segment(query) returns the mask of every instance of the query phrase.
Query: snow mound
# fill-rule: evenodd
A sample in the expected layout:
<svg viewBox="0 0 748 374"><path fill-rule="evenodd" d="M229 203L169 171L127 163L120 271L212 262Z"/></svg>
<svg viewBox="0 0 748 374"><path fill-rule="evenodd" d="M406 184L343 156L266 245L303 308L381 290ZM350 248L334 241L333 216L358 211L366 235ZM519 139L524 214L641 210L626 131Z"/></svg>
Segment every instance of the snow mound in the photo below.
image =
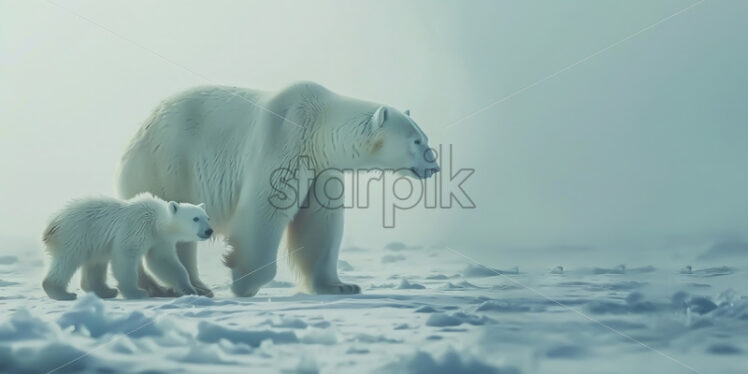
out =
<svg viewBox="0 0 748 374"><path fill-rule="evenodd" d="M175 299L175 300L167 304L160 306L159 309L173 309L180 308L205 307L229 305L234 305L238 302L231 300L217 300L203 296L191 295L186 295Z"/></svg>
<svg viewBox="0 0 748 374"><path fill-rule="evenodd" d="M601 275L604 274L625 274L626 270L626 266L622 264L612 268L594 268L592 271L593 274Z"/></svg>
<svg viewBox="0 0 748 374"><path fill-rule="evenodd" d="M492 300L488 300L479 305L474 311L492 312L511 313L528 312L534 310L529 306L515 303L511 303L506 301ZM537 311L543 311L542 310L535 310Z"/></svg>
<svg viewBox="0 0 748 374"><path fill-rule="evenodd" d="M14 349L7 347L0 346L0 372L13 373L44 373L52 371L60 373L97 372L92 370L92 366L96 366L96 360L85 352L71 345L59 342L54 342L38 347L25 347Z"/></svg>
<svg viewBox="0 0 748 374"><path fill-rule="evenodd" d="M447 290L458 290L473 289L477 289L482 288L466 281L460 281L462 282L455 283L447 282L448 283L444 285L440 288L442 289Z"/></svg>
<svg viewBox="0 0 748 374"><path fill-rule="evenodd" d="M218 348L215 346L211 346L192 344L186 353L177 355L173 355L169 358L179 362L198 364L212 364L217 365L236 364L236 362L229 361L222 358Z"/></svg>
<svg viewBox="0 0 748 374"><path fill-rule="evenodd" d="M268 330L261 330L257 331L227 328L220 325L205 321L201 321L198 325L198 332L197 339L203 342L210 343L216 343L223 339L233 343L240 343L248 345L252 347L259 347L262 342L266 340L270 340L275 344L281 344L298 343L298 338L294 333L285 331L279 332Z"/></svg>
<svg viewBox="0 0 748 374"><path fill-rule="evenodd" d="M377 372L382 373L401 373L424 374L449 374L460 373L483 374L520 374L519 369L512 367L506 367L502 368L491 365L468 355L461 355L451 348L440 357L436 358L430 354L419 350L409 356L405 356L396 361L386 365Z"/></svg>
<svg viewBox="0 0 748 374"><path fill-rule="evenodd" d="M462 271L463 276L468 277L488 277L500 275L515 275L519 274L519 269L516 267L506 270L491 268L482 265L478 265L468 264Z"/></svg>
<svg viewBox="0 0 748 374"><path fill-rule="evenodd" d="M426 276L425 279L428 280L446 280L451 278L443 274L431 274L433 275Z"/></svg>
<svg viewBox="0 0 748 374"><path fill-rule="evenodd" d="M478 316L461 312L457 312L452 314L444 313L434 313L430 315L426 323L427 326L442 327L451 327L458 326L465 323L478 326L494 321L484 316Z"/></svg>
<svg viewBox="0 0 748 374"><path fill-rule="evenodd" d="M104 302L92 293L88 293L77 301L70 311L63 313L58 322L61 328L65 328L73 326L75 332L81 332L92 337L98 337L110 333L122 333L132 337L155 336L159 336L163 335L163 331L157 326L152 318L146 317L141 311L134 311L122 317L111 317L105 310Z"/></svg>
<svg viewBox="0 0 748 374"><path fill-rule="evenodd" d="M374 335L362 333L358 333L349 341L360 343L402 343L402 340L398 339L389 338L385 336L381 335Z"/></svg>
<svg viewBox="0 0 748 374"><path fill-rule="evenodd" d="M621 303L613 301L592 301L586 305L586 310L593 314L617 314L640 313L649 313L667 308L664 304L644 300L644 296L638 292L632 292L625 298L625 303Z"/></svg>
<svg viewBox="0 0 748 374"><path fill-rule="evenodd" d="M414 312L417 313L433 313L437 311L437 310L432 307L427 305L423 305L415 310Z"/></svg>
<svg viewBox="0 0 748 374"><path fill-rule="evenodd" d="M407 281L409 280L403 279L402 279L400 283L396 288L397 289L425 289L425 286L422 285L418 283L412 282Z"/></svg>
<svg viewBox="0 0 748 374"><path fill-rule="evenodd" d="M51 324L39 318L32 316L28 310L24 309L19 309L11 315L8 321L0 322L0 341L18 341L38 339L44 339L58 334L59 330L58 325Z"/></svg>
<svg viewBox="0 0 748 374"><path fill-rule="evenodd" d="M271 320L267 320L260 325L268 325L272 327L282 328L303 329L307 328L308 324L300 319L292 318L287 318L282 317L275 319Z"/></svg>

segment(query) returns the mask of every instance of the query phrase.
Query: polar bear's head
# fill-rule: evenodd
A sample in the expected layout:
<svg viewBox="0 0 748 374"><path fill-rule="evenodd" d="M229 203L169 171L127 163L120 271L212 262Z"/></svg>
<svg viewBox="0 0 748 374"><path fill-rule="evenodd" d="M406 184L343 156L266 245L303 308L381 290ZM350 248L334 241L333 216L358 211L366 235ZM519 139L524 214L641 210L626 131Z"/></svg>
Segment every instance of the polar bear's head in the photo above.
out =
<svg viewBox="0 0 748 374"><path fill-rule="evenodd" d="M373 113L367 124L370 136L364 147L365 156L371 164L378 168L396 170L398 174L411 176L421 179L429 178L440 170L436 156L428 144L428 138L419 127L411 118L409 111L401 112L392 108L380 106Z"/></svg>
<svg viewBox="0 0 748 374"><path fill-rule="evenodd" d="M210 219L204 209L204 204L195 205L188 203L181 203L170 201L167 208L171 218L171 225L172 231L175 235L178 241L191 241L206 240L211 237L213 231L209 223Z"/></svg>

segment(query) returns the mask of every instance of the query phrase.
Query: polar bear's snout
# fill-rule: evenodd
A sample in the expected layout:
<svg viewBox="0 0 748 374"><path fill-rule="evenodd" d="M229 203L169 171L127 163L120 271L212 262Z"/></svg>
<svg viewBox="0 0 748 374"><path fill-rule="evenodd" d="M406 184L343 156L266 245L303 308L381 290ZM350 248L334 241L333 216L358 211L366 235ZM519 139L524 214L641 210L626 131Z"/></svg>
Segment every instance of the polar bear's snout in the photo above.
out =
<svg viewBox="0 0 748 374"><path fill-rule="evenodd" d="M214 231L213 230L210 226L206 225L200 225L199 231L198 231L197 235L200 239L205 240L209 239L212 235Z"/></svg>
<svg viewBox="0 0 748 374"><path fill-rule="evenodd" d="M206 239L210 238L213 233L213 231L211 228L207 228L201 235L199 235L202 239Z"/></svg>
<svg viewBox="0 0 748 374"><path fill-rule="evenodd" d="M436 166L422 168L416 167L414 167L410 169L413 174L420 179L427 179L434 175L440 171L440 167L438 165L434 165Z"/></svg>
<svg viewBox="0 0 748 374"><path fill-rule="evenodd" d="M439 172L440 172L440 167L437 161L436 155L432 149L425 147L427 148L420 153L422 154L421 158L415 161L420 165L410 168L414 175L420 179L425 179L429 178Z"/></svg>

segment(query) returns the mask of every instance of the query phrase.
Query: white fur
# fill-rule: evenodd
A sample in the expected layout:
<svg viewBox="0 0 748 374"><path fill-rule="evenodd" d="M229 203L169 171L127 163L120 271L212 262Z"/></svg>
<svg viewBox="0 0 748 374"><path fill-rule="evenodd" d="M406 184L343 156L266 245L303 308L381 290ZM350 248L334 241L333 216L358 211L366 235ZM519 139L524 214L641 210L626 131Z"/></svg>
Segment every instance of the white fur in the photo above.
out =
<svg viewBox="0 0 748 374"><path fill-rule="evenodd" d="M43 282L43 287L49 296L56 299L75 299L76 295L65 291L70 279L78 268L82 267L81 288L93 292L104 299L116 296L117 290L107 287L106 280L108 263L111 261L113 275L118 282L119 291L127 298L138 298L147 296L147 292L137 287L137 268L146 253L151 258L176 257L176 243L205 239L209 219L201 207L190 204L168 203L149 194L140 194L126 201L111 198L94 198L74 200L55 216L44 231L43 240L51 259L50 268ZM186 270L182 267L161 272L157 274L162 280L184 293L197 293L190 284Z"/></svg>
<svg viewBox="0 0 748 374"><path fill-rule="evenodd" d="M267 92L242 88L214 86L194 88L164 101L140 129L123 156L119 178L120 195L127 197L146 191L171 199L194 202L205 201L217 232L225 236L233 251L228 254L225 262L232 269L234 294L250 297L275 276L277 251L283 232L288 228L290 258L302 277L303 284L313 293L360 293L359 286L341 283L337 274L338 251L343 231L343 209L320 209L321 202L313 201L308 208L277 209L269 202L277 176L272 172L280 168L294 169L298 178L313 177L295 169L297 156L307 156L317 171L327 168L350 169L387 168L404 170L412 175L432 175L425 169L439 169L435 162L424 162L421 156L428 149L426 136L409 117L391 107L338 95L315 83L298 83L277 92ZM180 259L190 273L191 282L198 290L206 287L198 278L193 245L181 245L178 249ZM299 191L300 200L307 198L307 191Z"/></svg>

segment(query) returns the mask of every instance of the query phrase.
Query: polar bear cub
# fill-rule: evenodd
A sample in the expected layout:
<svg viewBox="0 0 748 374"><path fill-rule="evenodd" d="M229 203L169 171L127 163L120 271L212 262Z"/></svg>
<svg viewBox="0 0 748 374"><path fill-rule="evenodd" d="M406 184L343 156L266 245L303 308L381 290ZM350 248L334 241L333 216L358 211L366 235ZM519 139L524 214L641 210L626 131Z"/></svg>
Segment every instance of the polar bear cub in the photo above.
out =
<svg viewBox="0 0 748 374"><path fill-rule="evenodd" d="M67 286L72 276L78 268L82 266L81 289L94 293L103 299L117 296L117 290L106 285L107 267L110 261L113 275L117 281L119 290L125 298L142 298L148 296L147 292L137 287L138 267L144 255L167 259L176 258L176 242L193 242L210 238L213 232L209 224L210 219L203 208L203 204L197 205L165 201L147 193L142 193L128 200L120 200L112 198L92 198L75 200L55 215L43 233L43 241L51 259L50 268L42 284L43 288L49 297L60 300L71 300L76 298L76 294L67 292ZM163 268L156 276L168 285L185 294L196 294L195 289L191 286L186 268ZM170 274L162 274L167 270Z"/></svg>

